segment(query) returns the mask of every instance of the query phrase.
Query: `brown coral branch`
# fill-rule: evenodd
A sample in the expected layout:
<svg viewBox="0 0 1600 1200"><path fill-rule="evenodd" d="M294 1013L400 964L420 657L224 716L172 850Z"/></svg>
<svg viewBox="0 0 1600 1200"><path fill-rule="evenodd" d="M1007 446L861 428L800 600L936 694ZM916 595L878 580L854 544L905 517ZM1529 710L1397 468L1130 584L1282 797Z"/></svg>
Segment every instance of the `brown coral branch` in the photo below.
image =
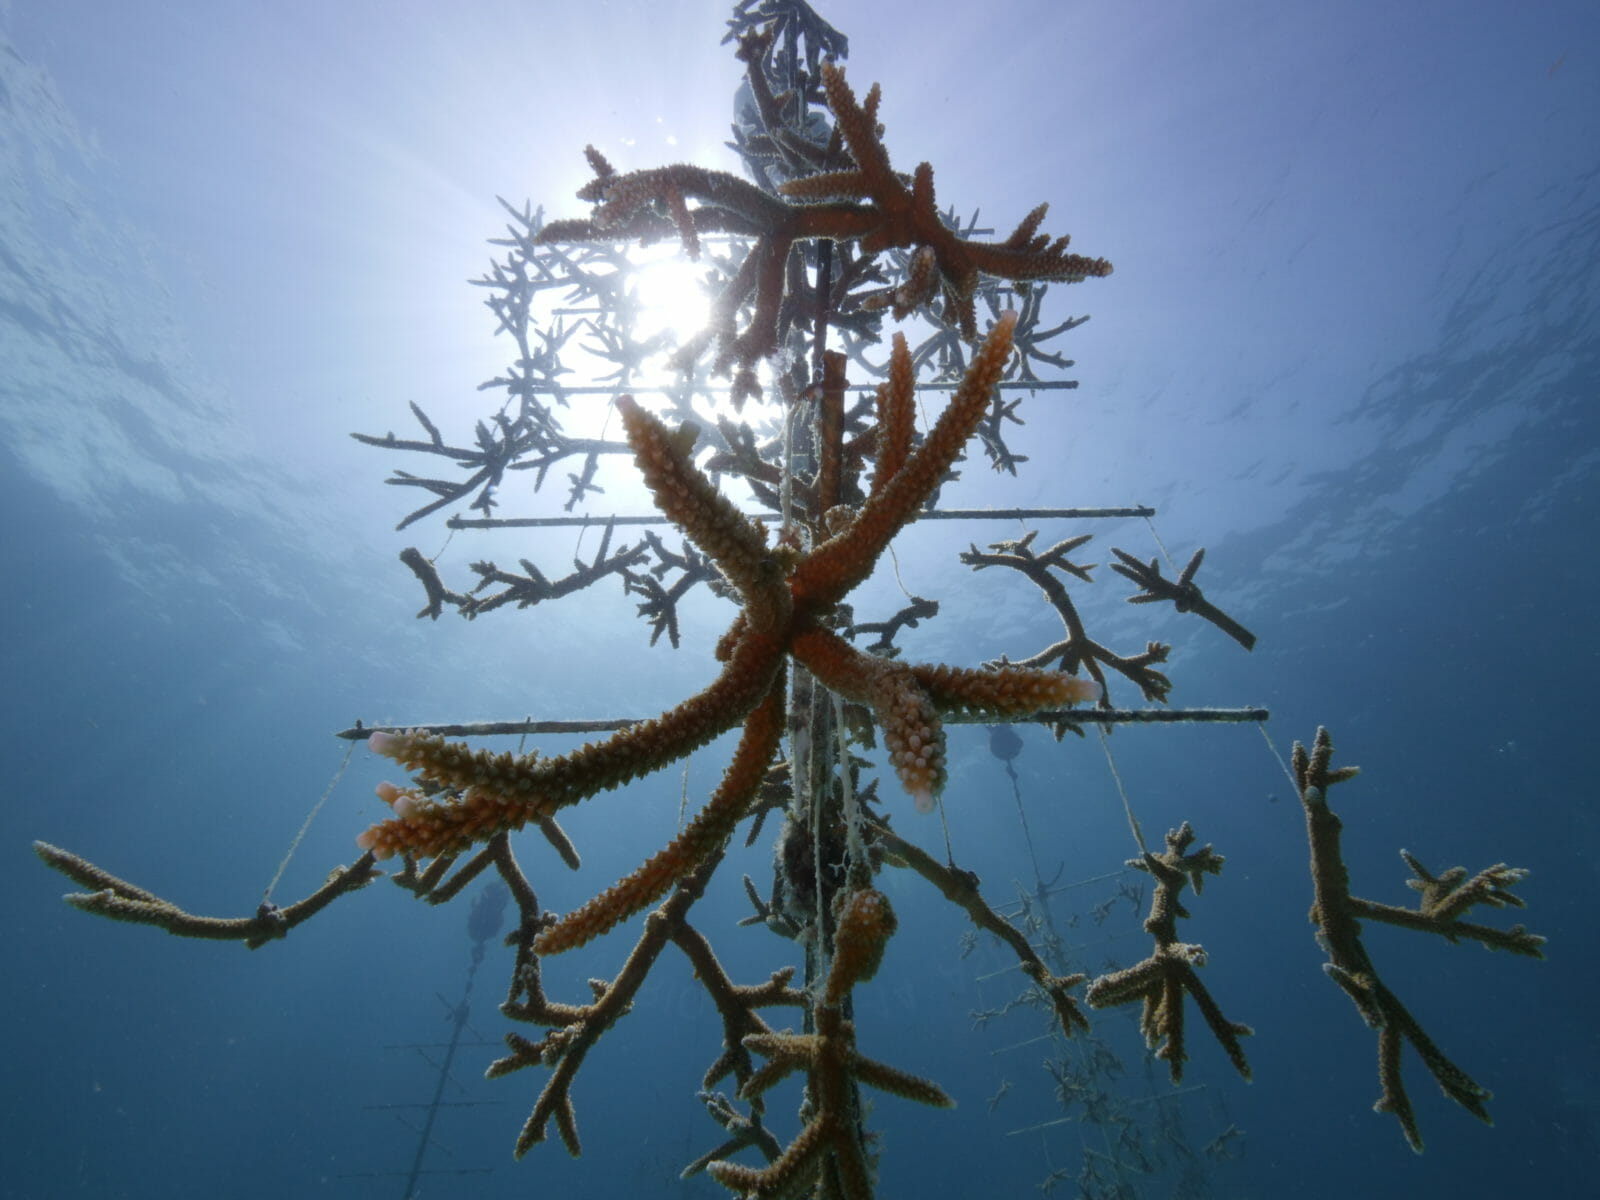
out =
<svg viewBox="0 0 1600 1200"><path fill-rule="evenodd" d="M562 1023L538 1043L511 1033L505 1038L512 1053L492 1063L487 1076L499 1077L530 1065L543 1064L554 1068L516 1142L514 1152L518 1158L546 1138L552 1121L571 1155L580 1155L581 1148L570 1090L585 1057L602 1035L630 1010L635 997L659 955L700 895L721 857L719 850L679 883L673 895L646 919L644 930L616 976L610 981L590 980L596 998L591 1004L538 1011L544 1006L522 1007L523 1018Z"/></svg>
<svg viewBox="0 0 1600 1200"><path fill-rule="evenodd" d="M765 700L752 712L728 770L704 809L667 845L636 870L539 935L533 946L537 954L551 955L583 945L654 902L726 842L765 779L768 764L778 748L785 726L784 716L785 674L780 670Z"/></svg>
<svg viewBox="0 0 1600 1200"><path fill-rule="evenodd" d="M1113 547L1112 552L1120 561L1111 565L1111 569L1136 583L1145 590L1127 599L1129 603L1141 604L1162 601L1171 601L1179 613L1192 612L1210 622L1248 650L1253 649L1256 639L1254 634L1205 599L1194 578L1206 552L1203 548L1195 552L1176 581L1165 578L1156 559L1146 563L1119 549Z"/></svg>
<svg viewBox="0 0 1600 1200"><path fill-rule="evenodd" d="M1369 917L1447 937L1476 936L1477 927L1462 924L1458 916L1472 904L1521 905L1506 889L1527 874L1500 864L1467 881L1465 868L1456 868L1435 879L1410 854L1402 853L1418 877L1410 882L1422 893L1418 911L1410 912L1353 897L1341 847L1342 823L1327 801L1328 788L1356 776L1358 767L1332 768L1333 743L1326 729L1319 726L1311 750L1296 741L1290 760L1306 819L1315 897L1310 917L1329 959L1323 970L1350 997L1368 1026L1378 1031L1380 1097L1373 1109L1394 1114L1411 1148L1419 1153L1425 1148L1400 1068L1402 1045L1409 1042L1447 1096L1485 1123L1492 1123L1484 1103L1492 1096L1442 1052L1400 999L1384 984L1363 943L1358 918ZM1519 927L1479 939L1490 946L1542 958L1542 939Z"/></svg>
<svg viewBox="0 0 1600 1200"><path fill-rule="evenodd" d="M177 936L210 940L242 941L251 950L285 936L290 929L310 918L339 896L362 887L383 874L374 866L374 856L366 852L350 865L332 872L318 890L283 909L264 901L250 918L215 918L189 913L175 904L119 878L75 854L42 841L32 843L36 854L48 865L92 892L67 894L63 899L74 908L118 921L155 926Z"/></svg>
<svg viewBox="0 0 1600 1200"><path fill-rule="evenodd" d="M1036 208L1006 243L986 244L960 238L943 222L935 200L932 166L925 162L917 166L909 189L892 167L870 108L858 103L841 67L825 61L820 71L828 102L856 169L792 181L778 189L787 196L821 200L840 196L866 201L873 220L855 234L867 251L895 247L925 247L933 252L949 310L967 340L976 339L975 293L980 274L1012 280L1075 280L1111 274L1113 266L1104 259L1065 253L1068 239L1034 236L1046 206Z"/></svg>
<svg viewBox="0 0 1600 1200"><path fill-rule="evenodd" d="M873 836L892 860L913 870L931 883L949 900L962 908L977 927L993 934L1007 944L1015 954L1023 970L1049 998L1062 1034L1070 1038L1077 1029L1087 1030L1088 1022L1076 1000L1068 992L1088 978L1085 974L1058 976L1051 972L1024 935L982 899L976 876L951 865L942 864L920 848L894 834L887 825L874 821L872 825Z"/></svg>
<svg viewBox="0 0 1600 1200"><path fill-rule="evenodd" d="M980 278L1073 281L1112 273L1109 261L1065 252L1068 239L1035 235L1045 207L1036 208L1006 242L988 244L961 237L944 222L935 202L932 165L920 163L909 188L891 166L876 124L877 87L860 103L837 65L825 61L819 68L824 90L854 169L828 171L784 182L778 198L735 176L682 164L619 174L591 148L587 152L596 176L578 195L596 206L588 219L553 221L543 226L534 240L541 245L654 239L677 235L692 258L698 256L700 234L711 232L739 233L756 239L750 251L714 301L711 325L678 353L676 365L685 371L713 339L719 346L712 369L734 372L733 402L761 393L753 368L782 345L799 306L784 303L790 297L789 262L795 244L819 240L856 244L865 256L892 248L912 248L919 273L894 301L905 312L931 293L935 267L949 317L969 342L978 339L975 298ZM742 331L737 328L738 313L748 301L754 306ZM758 94L764 120L776 110Z"/></svg>
<svg viewBox="0 0 1600 1200"><path fill-rule="evenodd" d="M848 1200L871 1200L871 1175L856 1119L854 1085L858 1081L928 1105L950 1108L952 1100L930 1081L860 1055L856 1049L855 1027L845 1014L851 989L874 975L897 923L886 897L872 888L840 892L835 904L835 954L814 1012L815 1033L754 1034L745 1039L746 1047L769 1061L745 1083L740 1094L750 1100L796 1070L807 1071L810 1119L780 1156L762 1168L723 1161L710 1162L707 1171L729 1189L763 1200L799 1195L820 1181L822 1193Z"/></svg>
<svg viewBox="0 0 1600 1200"><path fill-rule="evenodd" d="M881 490L877 487L847 529L823 542L796 569L791 583L796 599L816 606L827 606L836 603L868 577L887 545L924 502L963 449L987 409L990 391L999 380L1010 353L1015 313L1006 313L997 321L952 398L925 439Z"/></svg>
<svg viewBox="0 0 1600 1200"><path fill-rule="evenodd" d="M1149 956L1134 966L1095 978L1085 995L1091 1007L1101 1008L1142 1001L1141 1031L1149 1048L1168 1063L1172 1083L1181 1082L1187 1055L1184 1038L1183 995L1190 996L1237 1071L1248 1080L1252 1074L1238 1038L1254 1033L1249 1026L1227 1020L1194 969L1205 964L1206 954L1202 946L1178 942L1176 921L1189 916L1179 897L1187 883L1199 894L1205 875L1220 873L1224 860L1208 845L1197 851L1190 850L1196 836L1188 822L1166 834L1166 849L1159 855L1146 851L1141 858L1128 860L1128 865L1149 872L1157 881L1144 927L1157 943Z"/></svg>
<svg viewBox="0 0 1600 1200"><path fill-rule="evenodd" d="M1030 531L1021 538L992 543L988 552L980 552L975 545L961 555L961 561L976 570L999 565L1018 571L1035 584L1044 594L1065 625L1068 637L1035 654L1010 665L1032 668L1052 664L1067 672L1085 671L1102 689L1100 703L1103 708L1112 707L1104 667L1109 667L1135 683L1149 702L1165 703L1172 684L1165 674L1154 669L1154 664L1165 663L1171 646L1150 641L1141 655L1121 656L1089 637L1075 605L1057 571L1088 581L1093 565L1076 564L1066 556L1092 539L1092 535L1080 535L1060 541L1039 554L1031 548L1038 531Z"/></svg>

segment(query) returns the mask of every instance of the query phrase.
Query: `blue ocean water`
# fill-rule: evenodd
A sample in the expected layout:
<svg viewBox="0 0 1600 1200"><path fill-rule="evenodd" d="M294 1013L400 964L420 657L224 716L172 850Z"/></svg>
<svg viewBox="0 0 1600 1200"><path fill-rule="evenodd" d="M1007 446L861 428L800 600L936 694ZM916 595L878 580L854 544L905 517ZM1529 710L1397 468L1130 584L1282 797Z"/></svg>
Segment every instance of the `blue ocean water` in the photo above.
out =
<svg viewBox="0 0 1600 1200"><path fill-rule="evenodd" d="M1176 560L1205 545L1207 594L1260 635L1248 656L1210 628L1146 608L1100 612L1118 645L1171 640L1175 704L1265 704L1278 749L1326 724L1361 778L1335 791L1357 894L1405 903L1403 846L1432 868L1529 867L1520 919L1551 940L1543 963L1383 928L1368 933L1377 965L1446 1052L1493 1092L1491 1130L1443 1099L1414 1056L1405 1072L1429 1149L1413 1156L1377 1098L1375 1037L1319 968L1299 806L1256 728L1121 729L1110 748L1147 834L1187 820L1229 860L1183 930L1210 954L1204 976L1228 1016L1254 1026L1246 1086L1194 1020L1182 1094L1142 1058L1128 1012L1096 1014L1125 1121L1057 1105L1044 1020L1028 1007L984 1019L1022 991L997 949L962 946L965 918L915 878L885 881L902 923L880 977L858 996L862 1043L875 1057L936 1078L960 1106L941 1114L884 1096L870 1114L884 1151L880 1195L1022 1196L1102 1155L1136 1196L1170 1195L1185 1168L1215 1197L1389 1195L1583 1188L1597 1153L1595 939L1579 910L1596 885L1589 742L1599 455L1600 21L1590 4L1121 5L990 4L985 23L906 1L824 13L851 36L851 80L882 80L888 144L939 166L940 198L1011 224L1042 198L1078 248L1116 260L1117 275L1075 289L1078 392L1030 401L1021 479L967 472L960 503L1149 504ZM429 910L382 881L259 952L185 941L76 914L28 846L43 837L202 913L249 914L345 752L331 733L353 722L653 713L703 684L722 607L693 614L683 651L651 647L622 596L469 622L414 620L421 598L395 552L413 543L453 564L521 552L429 526L393 533L410 500L380 482L396 464L344 435L411 429L408 400L465 433L506 353L471 286L503 224L496 194L573 214L588 141L631 168L680 158L719 164L738 66L719 45L723 4L607 4L604 16L477 2L448 17L428 5L118 6L70 0L0 9L0 391L5 717L14 751L12 797L0 819L7 952L2 1196L398 1196L418 1139L385 1105L426 1103L470 962L464 903ZM508 958L494 949L474 985L470 1042L458 1054L427 1165L492 1173L425 1176L419 1196L726 1194L709 1180L674 1181L720 1135L692 1095L720 1037L714 1011L682 965L666 961L633 1014L604 1037L575 1088L585 1157L545 1144L516 1164L509 1149L542 1080L479 1078L507 1024L494 1010ZM1148 945L1117 869L1133 848L1100 743L1024 730L1016 797L982 730L955 729L947 810L953 851L997 902L1053 878L1052 917L1086 966L1135 961ZM1021 583L967 575L954 558L982 530L911 538L900 570L943 611L904 640L910 658L969 662L1044 645L1053 619ZM524 854L546 906L569 910L671 835L682 785L677 769L574 814L582 874ZM274 893L298 897L353 854L385 764L359 749ZM732 924L746 909L737 875L767 870L764 846L726 863L700 918L733 975L750 982L797 958L792 946ZM577 1000L627 952L621 935L551 967L551 992ZM1090 562L1117 546L1158 553L1143 522L1094 529ZM895 828L940 855L944 832L894 800ZM713 787L729 752L722 742L690 761L690 794ZM1128 1131L1162 1146L1163 1168L1139 1175Z"/></svg>

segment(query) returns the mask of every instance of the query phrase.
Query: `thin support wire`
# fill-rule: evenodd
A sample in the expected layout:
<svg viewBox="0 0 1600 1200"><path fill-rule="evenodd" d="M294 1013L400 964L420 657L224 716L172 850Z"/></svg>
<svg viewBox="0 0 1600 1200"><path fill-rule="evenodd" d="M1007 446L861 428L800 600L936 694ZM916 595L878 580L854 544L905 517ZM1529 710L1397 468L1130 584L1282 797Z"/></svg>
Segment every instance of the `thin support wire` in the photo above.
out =
<svg viewBox="0 0 1600 1200"><path fill-rule="evenodd" d="M1121 800L1122 805L1135 841L1142 855L1149 853L1139 822L1132 808L1130 799L1113 755L1106 730L1102 727L1098 730L1106 760Z"/></svg>
<svg viewBox="0 0 1600 1200"><path fill-rule="evenodd" d="M1151 535L1158 547L1164 560L1166 561L1169 571L1176 575L1180 574L1179 568L1175 565L1168 550L1158 532L1151 518L1153 514L1144 516L1145 521Z"/></svg>
<svg viewBox="0 0 1600 1200"><path fill-rule="evenodd" d="M267 905L275 888L315 819L330 797L340 781L352 757L356 743L352 740L347 747L343 757L320 798L310 810L265 889L263 895L262 904Z"/></svg>
<svg viewBox="0 0 1600 1200"><path fill-rule="evenodd" d="M1299 785L1292 771L1268 732L1264 721L1256 723L1268 750L1285 776L1293 790L1298 794L1299 790Z"/></svg>

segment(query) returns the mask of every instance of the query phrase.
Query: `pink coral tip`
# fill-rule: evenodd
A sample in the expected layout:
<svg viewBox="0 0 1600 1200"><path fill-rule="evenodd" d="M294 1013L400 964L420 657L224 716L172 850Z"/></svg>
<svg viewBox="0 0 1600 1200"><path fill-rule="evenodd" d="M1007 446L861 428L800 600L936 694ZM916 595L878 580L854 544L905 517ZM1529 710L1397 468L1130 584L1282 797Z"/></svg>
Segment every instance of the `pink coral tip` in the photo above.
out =
<svg viewBox="0 0 1600 1200"><path fill-rule="evenodd" d="M402 793L401 788L389 781L382 781L375 787L375 794L388 805L393 806Z"/></svg>
<svg viewBox="0 0 1600 1200"><path fill-rule="evenodd" d="M379 730L371 733L367 741L368 749L375 753L391 757L396 757L404 739L400 734Z"/></svg>

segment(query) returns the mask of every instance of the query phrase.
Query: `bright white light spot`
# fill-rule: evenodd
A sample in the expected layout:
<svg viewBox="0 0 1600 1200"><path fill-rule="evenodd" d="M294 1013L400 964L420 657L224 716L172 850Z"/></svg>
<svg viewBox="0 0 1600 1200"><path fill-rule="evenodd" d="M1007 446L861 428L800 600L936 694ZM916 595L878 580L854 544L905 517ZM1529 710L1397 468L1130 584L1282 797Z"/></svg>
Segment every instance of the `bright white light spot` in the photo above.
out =
<svg viewBox="0 0 1600 1200"><path fill-rule="evenodd" d="M704 267L690 262L678 252L640 266L636 278L636 297L640 307L637 318L636 335L641 341L665 333L675 346L683 344L703 329L710 320L711 307L710 298L703 284Z"/></svg>

